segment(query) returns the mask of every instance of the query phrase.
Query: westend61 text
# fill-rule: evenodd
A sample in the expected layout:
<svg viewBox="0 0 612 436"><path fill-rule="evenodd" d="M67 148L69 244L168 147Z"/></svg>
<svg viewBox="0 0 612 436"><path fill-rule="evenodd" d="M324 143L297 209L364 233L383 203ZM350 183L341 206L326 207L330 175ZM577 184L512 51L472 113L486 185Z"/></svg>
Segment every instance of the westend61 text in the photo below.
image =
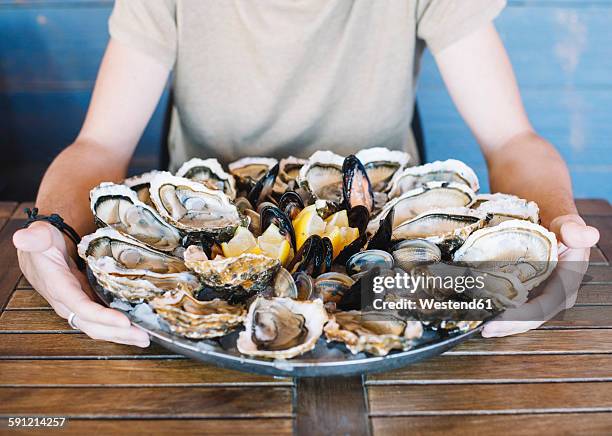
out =
<svg viewBox="0 0 612 436"><path fill-rule="evenodd" d="M438 301L434 299L419 299L417 300L401 299L393 301L387 301L380 299L374 299L372 305L375 310L418 310L416 309L428 310L493 310L494 307L491 299L476 299L469 301Z"/></svg>

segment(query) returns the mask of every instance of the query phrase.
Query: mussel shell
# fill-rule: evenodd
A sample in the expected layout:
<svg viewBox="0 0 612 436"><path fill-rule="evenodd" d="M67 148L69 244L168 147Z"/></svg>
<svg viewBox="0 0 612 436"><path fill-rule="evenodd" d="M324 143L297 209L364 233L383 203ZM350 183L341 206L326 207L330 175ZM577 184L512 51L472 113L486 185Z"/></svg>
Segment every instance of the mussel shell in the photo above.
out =
<svg viewBox="0 0 612 436"><path fill-rule="evenodd" d="M298 214L303 210L305 206L302 198L297 192L293 191L287 191L279 198L278 206L291 220L295 219Z"/></svg>
<svg viewBox="0 0 612 436"><path fill-rule="evenodd" d="M347 214L348 218L349 226L358 229L360 234L361 235L366 233L367 228L370 216L368 209L365 206L359 205L348 210Z"/></svg>
<svg viewBox="0 0 612 436"><path fill-rule="evenodd" d="M282 210L276 206L271 204L267 204L259 209L260 221L260 233L262 234L272 224L276 225L282 234L287 236L292 247L295 249L296 245L296 238L294 229L291 221L287 215Z"/></svg>
<svg viewBox="0 0 612 436"><path fill-rule="evenodd" d="M322 269L322 273L330 271L332 267L334 251L333 253L333 245L330 239L326 237L322 237L322 241L324 253L324 257Z"/></svg>
<svg viewBox="0 0 612 436"><path fill-rule="evenodd" d="M269 170L254 186L249 193L247 197L249 201L253 206L257 206L263 201L270 197L273 191L274 184L279 171L279 164L277 164Z"/></svg>
<svg viewBox="0 0 612 436"><path fill-rule="evenodd" d="M294 282L297 288L297 299L301 301L305 301L311 299L314 293L314 281L311 276L304 272L298 272L293 275Z"/></svg>
<svg viewBox="0 0 612 436"><path fill-rule="evenodd" d="M398 267L407 272L410 272L414 267L431 263L436 263L441 261L442 257L441 251L437 245L424 239L415 239L409 240L401 241L392 248L392 255Z"/></svg>
<svg viewBox="0 0 612 436"><path fill-rule="evenodd" d="M387 214L385 218L381 220L377 231L368 242L367 249L380 250L388 250L391 243L393 230L394 212L394 208L392 208Z"/></svg>
<svg viewBox="0 0 612 436"><path fill-rule="evenodd" d="M357 206L362 206L366 208L369 214L373 210L374 200L371 184L366 171L363 165L357 157L353 155L349 155L344 160L342 169L343 175L343 196L345 207L349 210Z"/></svg>
<svg viewBox="0 0 612 436"><path fill-rule="evenodd" d="M313 277L317 276L323 271L325 260L324 246L321 237L317 235L312 235L305 241L292 260L287 269L292 273L301 272L305 272Z"/></svg>
<svg viewBox="0 0 612 436"><path fill-rule="evenodd" d="M352 275L362 273L376 268L387 269L393 268L394 264L394 258L387 252L380 250L372 250L368 249L368 250L357 253L349 258L346 264L347 274Z"/></svg>

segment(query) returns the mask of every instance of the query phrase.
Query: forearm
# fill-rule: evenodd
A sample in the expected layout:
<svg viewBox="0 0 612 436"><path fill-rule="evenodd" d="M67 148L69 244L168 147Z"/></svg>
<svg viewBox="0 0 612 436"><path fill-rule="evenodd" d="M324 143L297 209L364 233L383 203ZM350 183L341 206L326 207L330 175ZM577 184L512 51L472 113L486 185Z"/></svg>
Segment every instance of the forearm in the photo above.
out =
<svg viewBox="0 0 612 436"><path fill-rule="evenodd" d="M125 177L127 171L128 159L120 157L110 149L102 146L91 140L81 138L64 150L52 163L45 174L38 193L36 204L42 214L59 213L81 236L94 230L94 225L89 206L89 191L103 181L119 181Z"/></svg>
<svg viewBox="0 0 612 436"><path fill-rule="evenodd" d="M570 214L577 214L572 192L571 179L566 164L553 146L534 132L525 132L514 137L500 147L487 154L491 191L511 193L523 198L534 201L539 205L542 223L547 226L555 217Z"/></svg>

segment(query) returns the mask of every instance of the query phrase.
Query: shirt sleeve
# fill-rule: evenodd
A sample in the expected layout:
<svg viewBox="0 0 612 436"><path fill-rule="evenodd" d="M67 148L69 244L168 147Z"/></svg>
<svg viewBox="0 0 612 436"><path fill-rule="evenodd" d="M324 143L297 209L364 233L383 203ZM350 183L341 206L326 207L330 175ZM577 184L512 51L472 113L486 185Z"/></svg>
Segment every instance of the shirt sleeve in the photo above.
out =
<svg viewBox="0 0 612 436"><path fill-rule="evenodd" d="M424 41L433 53L439 52L453 43L467 36L473 31L494 20L504 8L507 0L419 0L417 10L417 36Z"/></svg>
<svg viewBox="0 0 612 436"><path fill-rule="evenodd" d="M123 43L157 59L171 69L176 59L177 47L176 0L116 0L109 21L109 32L111 37Z"/></svg>

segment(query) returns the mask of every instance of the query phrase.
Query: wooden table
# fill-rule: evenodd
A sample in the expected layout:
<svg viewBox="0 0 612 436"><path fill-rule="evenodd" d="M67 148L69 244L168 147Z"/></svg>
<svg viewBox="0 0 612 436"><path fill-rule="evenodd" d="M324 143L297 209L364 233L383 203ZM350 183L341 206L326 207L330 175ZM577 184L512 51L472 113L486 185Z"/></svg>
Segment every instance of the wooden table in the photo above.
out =
<svg viewBox="0 0 612 436"><path fill-rule="evenodd" d="M149 433L288 434L369 434L509 432L517 434L612 433L612 265L612 207L604 200L579 201L579 207L587 222L600 228L602 236L599 246L592 251L590 268L575 307L536 331L501 339L474 339L440 357L393 372L353 378L289 380L230 371L194 362L155 346L145 349L92 341L83 334L72 330L21 277L10 235L23 224L22 205L0 202L0 418L29 415L69 416L66 434L103 433Z"/></svg>

